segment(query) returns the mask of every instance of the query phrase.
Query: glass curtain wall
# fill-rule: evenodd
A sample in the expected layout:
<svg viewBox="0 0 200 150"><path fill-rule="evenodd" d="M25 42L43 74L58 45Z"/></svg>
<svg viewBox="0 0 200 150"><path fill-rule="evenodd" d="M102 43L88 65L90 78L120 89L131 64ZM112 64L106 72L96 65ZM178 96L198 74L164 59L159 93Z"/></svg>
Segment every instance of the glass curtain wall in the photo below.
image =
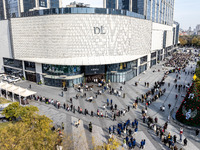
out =
<svg viewBox="0 0 200 150"><path fill-rule="evenodd" d="M137 76L137 60L134 60L134 61L123 63L107 65L107 70L106 77L107 81L110 80L112 82L122 82L130 80L134 77Z"/></svg>

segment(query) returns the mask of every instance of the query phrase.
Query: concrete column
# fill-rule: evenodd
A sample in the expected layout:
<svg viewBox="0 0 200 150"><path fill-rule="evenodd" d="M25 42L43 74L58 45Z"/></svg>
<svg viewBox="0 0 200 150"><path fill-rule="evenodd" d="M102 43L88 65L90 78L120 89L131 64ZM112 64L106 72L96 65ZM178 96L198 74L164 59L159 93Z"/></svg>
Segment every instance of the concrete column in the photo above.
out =
<svg viewBox="0 0 200 150"><path fill-rule="evenodd" d="M62 8L62 0L59 0L59 8Z"/></svg>
<svg viewBox="0 0 200 150"><path fill-rule="evenodd" d="M139 71L140 63L140 58L138 58L137 61L137 77L139 75Z"/></svg>
<svg viewBox="0 0 200 150"><path fill-rule="evenodd" d="M106 0L103 0L103 8L106 8Z"/></svg>
<svg viewBox="0 0 200 150"><path fill-rule="evenodd" d="M38 63L35 63L36 74L38 74L40 75L40 80L43 82L41 83L45 83L42 81L44 81L42 75L42 64ZM36 75L36 76L37 76L38 75Z"/></svg>
<svg viewBox="0 0 200 150"><path fill-rule="evenodd" d="M25 70L25 65L23 60L22 63L22 70L24 78L26 79Z"/></svg>
<svg viewBox="0 0 200 150"><path fill-rule="evenodd" d="M115 9L119 9L119 0L115 0L115 5L116 3L115 8Z"/></svg>
<svg viewBox="0 0 200 150"><path fill-rule="evenodd" d="M129 11L132 11L132 0L129 0Z"/></svg>
<svg viewBox="0 0 200 150"><path fill-rule="evenodd" d="M50 6L50 0L47 0L47 7L49 10Z"/></svg>
<svg viewBox="0 0 200 150"><path fill-rule="evenodd" d="M25 0L20 0L20 10L22 14L24 11L24 5L23 1Z"/></svg>
<svg viewBox="0 0 200 150"><path fill-rule="evenodd" d="M6 4L5 0L3 0L3 5L4 15L4 19L7 19L7 9L6 11L7 7L6 9Z"/></svg>
<svg viewBox="0 0 200 150"><path fill-rule="evenodd" d="M147 55L147 70L150 68L151 64L151 53Z"/></svg>
<svg viewBox="0 0 200 150"><path fill-rule="evenodd" d="M38 9L39 9L39 0L35 0L35 8Z"/></svg>

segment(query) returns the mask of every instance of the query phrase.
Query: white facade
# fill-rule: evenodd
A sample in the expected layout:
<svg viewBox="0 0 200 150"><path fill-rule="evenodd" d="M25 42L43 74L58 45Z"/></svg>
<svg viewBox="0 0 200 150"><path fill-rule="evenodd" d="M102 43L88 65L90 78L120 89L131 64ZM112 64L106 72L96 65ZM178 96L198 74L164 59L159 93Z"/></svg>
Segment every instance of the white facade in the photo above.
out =
<svg viewBox="0 0 200 150"><path fill-rule="evenodd" d="M173 27L171 26L169 26L161 24L156 23L152 23L152 41L151 50L154 51L158 50L163 49L163 41L164 31L168 32L167 33L166 42L166 47L172 46L173 44Z"/></svg>
<svg viewBox="0 0 200 150"><path fill-rule="evenodd" d="M48 59L51 59L59 61L63 59L69 59L73 58L78 59L83 59L88 58L90 59L82 63L82 65L88 65L88 62L95 64L95 60L105 57L102 60L115 57L111 63L120 63L121 61L125 62L128 60L122 60L127 58L133 60L149 54L151 50L151 41L152 36L151 32L152 28L152 22L147 20L139 19L131 17L115 15L84 14L64 14L62 15L54 15L20 18L12 18L11 20L13 41L14 55L16 59L21 59L28 60L32 59L44 61L45 60L50 63ZM77 60L69 61L70 65L77 65Z"/></svg>
<svg viewBox="0 0 200 150"><path fill-rule="evenodd" d="M9 31L8 20L2 20L4 21L0 21L0 73L4 72L3 65L3 57L11 58L12 54L11 55L10 39L10 35Z"/></svg>

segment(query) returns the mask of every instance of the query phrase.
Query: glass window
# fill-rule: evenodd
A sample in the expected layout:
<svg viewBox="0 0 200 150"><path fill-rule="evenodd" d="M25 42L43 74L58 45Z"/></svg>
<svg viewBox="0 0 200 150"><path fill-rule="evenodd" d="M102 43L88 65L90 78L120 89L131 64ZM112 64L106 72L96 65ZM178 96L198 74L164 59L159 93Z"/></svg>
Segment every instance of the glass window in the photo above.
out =
<svg viewBox="0 0 200 150"><path fill-rule="evenodd" d="M146 62L147 62L147 56L143 56L145 57L140 58L140 64L142 64Z"/></svg>
<svg viewBox="0 0 200 150"><path fill-rule="evenodd" d="M22 65L22 61L8 58L3 58L4 65L11 66L9 67L14 67L22 69L23 68Z"/></svg>
<svg viewBox="0 0 200 150"><path fill-rule="evenodd" d="M25 70L35 71L35 63L33 62L29 62L25 61L24 64L25 66Z"/></svg>

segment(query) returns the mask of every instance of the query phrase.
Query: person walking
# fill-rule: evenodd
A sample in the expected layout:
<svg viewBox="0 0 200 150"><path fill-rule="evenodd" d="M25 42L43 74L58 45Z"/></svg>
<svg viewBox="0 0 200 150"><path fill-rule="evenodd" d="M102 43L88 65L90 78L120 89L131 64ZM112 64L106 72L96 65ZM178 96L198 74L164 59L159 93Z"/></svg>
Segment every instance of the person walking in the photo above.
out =
<svg viewBox="0 0 200 150"><path fill-rule="evenodd" d="M141 140L140 144L140 148L143 149L144 144L143 146L143 140Z"/></svg>
<svg viewBox="0 0 200 150"><path fill-rule="evenodd" d="M174 143L176 143L177 139L176 141L177 137L178 136L174 135L173 138Z"/></svg>
<svg viewBox="0 0 200 150"><path fill-rule="evenodd" d="M91 111L91 115L93 118L93 111Z"/></svg>
<svg viewBox="0 0 200 150"><path fill-rule="evenodd" d="M92 123L90 121L89 126L89 131L92 132Z"/></svg>
<svg viewBox="0 0 200 150"><path fill-rule="evenodd" d="M116 119L116 114L114 113L113 117L113 121L117 120Z"/></svg>
<svg viewBox="0 0 200 150"><path fill-rule="evenodd" d="M107 106L109 106L109 99L107 99Z"/></svg>
<svg viewBox="0 0 200 150"><path fill-rule="evenodd" d="M196 136L200 135L199 134L199 129L196 129Z"/></svg>
<svg viewBox="0 0 200 150"><path fill-rule="evenodd" d="M154 120L157 125L158 121L157 115Z"/></svg>
<svg viewBox="0 0 200 150"><path fill-rule="evenodd" d="M75 106L73 106L73 112L75 115Z"/></svg>
<svg viewBox="0 0 200 150"><path fill-rule="evenodd" d="M168 108L170 109L171 108L171 104L168 104Z"/></svg>
<svg viewBox="0 0 200 150"><path fill-rule="evenodd" d="M187 146L187 139L185 137L184 142L184 146Z"/></svg>
<svg viewBox="0 0 200 150"><path fill-rule="evenodd" d="M183 128L180 128L180 140L182 143L182 140Z"/></svg>
<svg viewBox="0 0 200 150"><path fill-rule="evenodd" d="M111 134L111 127L109 125L109 134Z"/></svg>
<svg viewBox="0 0 200 150"><path fill-rule="evenodd" d="M63 107L65 110L66 105L64 102Z"/></svg>
<svg viewBox="0 0 200 150"><path fill-rule="evenodd" d="M64 123L62 121L61 125L63 131L64 129Z"/></svg>
<svg viewBox="0 0 200 150"><path fill-rule="evenodd" d="M113 124L113 135L115 132L115 126Z"/></svg>

